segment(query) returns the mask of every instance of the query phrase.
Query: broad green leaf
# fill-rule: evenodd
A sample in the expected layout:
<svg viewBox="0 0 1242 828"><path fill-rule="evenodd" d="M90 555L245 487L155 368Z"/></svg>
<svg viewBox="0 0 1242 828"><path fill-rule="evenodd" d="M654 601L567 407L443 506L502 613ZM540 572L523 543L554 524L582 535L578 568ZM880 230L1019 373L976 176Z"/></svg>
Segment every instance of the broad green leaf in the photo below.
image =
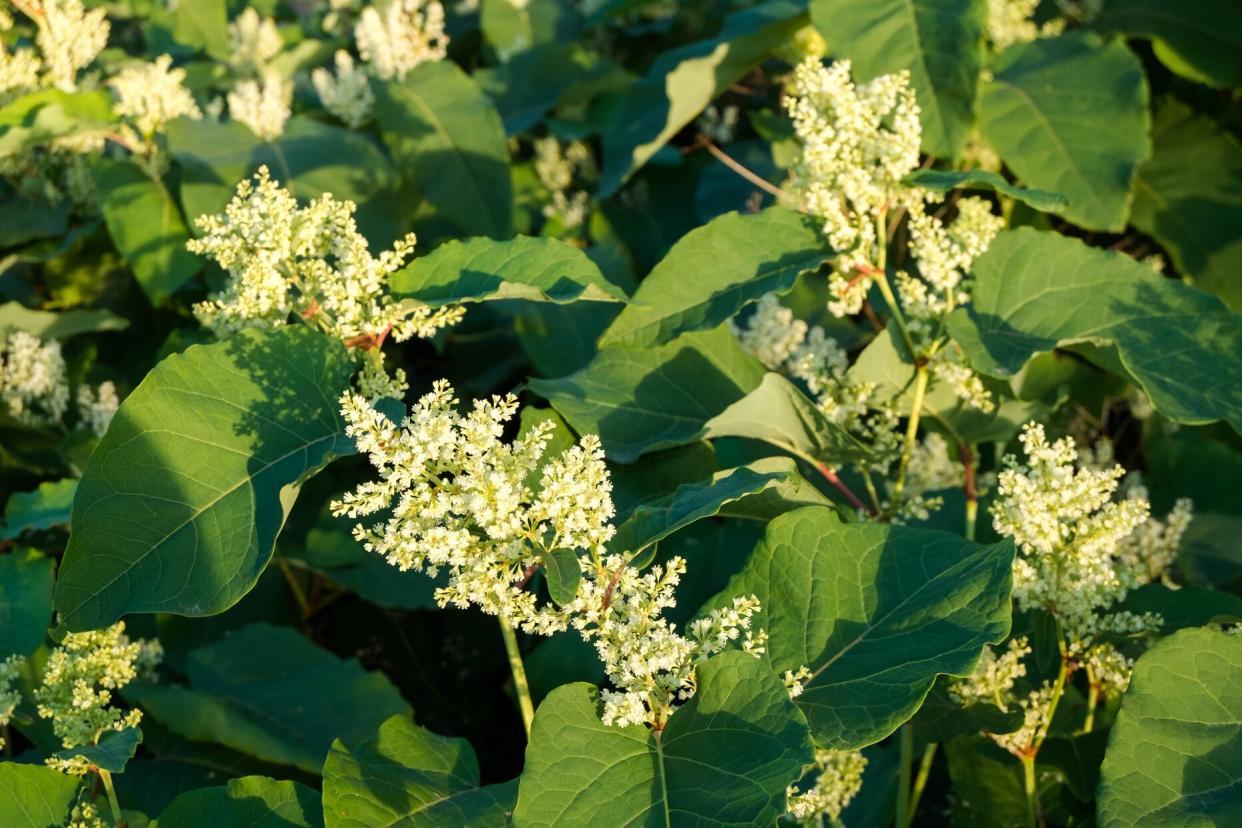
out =
<svg viewBox="0 0 1242 828"><path fill-rule="evenodd" d="M1010 542L981 546L949 533L873 523L844 524L831 508L808 507L779 516L769 524L763 541L753 552L745 568L704 609L724 605L738 595L755 594L763 608L762 623L770 638L763 658L777 674L807 666L813 675L796 701L808 717L817 745L841 749L859 748L882 739L915 714L939 674L969 675L986 644L1001 642L1009 633L1011 572L1014 549Z"/></svg>
<svg viewBox="0 0 1242 828"><path fill-rule="evenodd" d="M665 344L683 333L714 328L733 317L738 311L770 292L784 293L791 289L798 276L819 267L829 255L820 232L802 213L781 207L773 207L757 214L727 213L685 235L641 283L630 302L599 340L600 347L618 346L641 347Z"/></svg>
<svg viewBox="0 0 1242 828"><path fill-rule="evenodd" d="M15 193L0 203L0 248L15 247L36 240L58 237L65 233L72 205L69 199L50 200L42 196Z"/></svg>
<svg viewBox="0 0 1242 828"><path fill-rule="evenodd" d="M426 62L414 68L403 80L375 84L377 121L384 141L388 146L405 180L418 189L429 202L464 234L506 238L512 234L513 196L504 128L495 107L474 81L451 61Z"/></svg>
<svg viewBox="0 0 1242 828"><path fill-rule="evenodd" d="M1168 252L1179 273L1193 278L1196 286L1220 296L1236 311L1242 312L1242 240L1237 229L1242 223L1242 146L1234 136L1207 118L1197 116L1175 99L1167 99L1158 110L1153 129L1154 152L1152 158L1138 169L1131 219L1133 226L1156 239Z"/></svg>
<svg viewBox="0 0 1242 828"><path fill-rule="evenodd" d="M324 765L324 809L328 828L369 828L380 825L395 828L435 825L505 826L516 795L514 783L480 787L480 775L474 751L466 740L440 736L414 724L407 716L395 716L381 724L376 735L352 749L340 740L335 741Z"/></svg>
<svg viewBox="0 0 1242 828"><path fill-rule="evenodd" d="M977 370L995 376L1013 375L1033 354L1085 343L1113 350L1116 358L1104 358L1104 367L1126 376L1146 393L1157 410L1174 421L1195 424L1224 420L1242 432L1242 362L1236 358L1242 350L1242 318L1228 310L1216 297L1155 274L1149 267L1119 253L1090 248L1079 240L1025 228L1001 233L976 263L972 306L954 311L948 329Z"/></svg>
<svg viewBox="0 0 1242 828"><path fill-rule="evenodd" d="M53 560L32 549L18 549L0 556L0 660L14 654L24 656L30 655L44 642L51 618L53 578Z"/></svg>
<svg viewBox="0 0 1242 828"><path fill-rule="evenodd" d="M220 640L190 652L187 667L189 686L138 683L129 686L124 693L164 726L186 739L217 743L269 762L292 765L317 774L335 738L358 742L371 736L383 721L396 714L410 715L410 708L384 674L367 672L355 660L343 660L316 646L292 629L259 623L247 626Z"/></svg>
<svg viewBox="0 0 1242 828"><path fill-rule="evenodd" d="M1126 0L1104 3L1098 16L1092 20L1092 26L1102 31L1141 36L1151 38L1157 55L1173 70L1189 76L1194 80L1204 80L1218 87L1242 87L1242 67L1237 58L1242 49L1242 7L1231 0L1200 0L1194 3L1170 3L1165 0Z"/></svg>
<svg viewBox="0 0 1242 828"><path fill-rule="evenodd" d="M625 94L603 139L603 167L599 192L602 197L612 194L684 127L693 121L719 94L752 69L806 23L805 3L789 0L768 0L728 16L718 36L668 51L655 60L645 77L633 85Z"/></svg>
<svg viewBox="0 0 1242 828"><path fill-rule="evenodd" d="M837 465L867 458L870 450L846 431L826 418L817 406L790 381L780 374L769 371L754 390L706 423L706 437L739 437L764 441L813 463L826 463Z"/></svg>
<svg viewBox="0 0 1242 828"><path fill-rule="evenodd" d="M811 505L831 506L829 500L798 474L795 464L787 458L772 457L720 472L708 481L684 484L666 497L639 505L620 527L609 545L620 552L634 555L679 530L699 520L720 515L766 520L791 509Z"/></svg>
<svg viewBox="0 0 1242 828"><path fill-rule="evenodd" d="M181 170L180 193L185 216L192 230L197 217L221 213L234 194L238 183L253 174L262 164L268 167L273 178L305 202L329 192L337 199L354 201L358 206L357 217L360 230L371 241L373 250L387 245L407 217L394 208L400 181L392 162L375 141L363 133L334 126L300 115L290 118L281 136L272 142L263 142L240 123L180 118L167 126L168 147Z"/></svg>
<svg viewBox="0 0 1242 828"><path fill-rule="evenodd" d="M811 18L837 56L852 60L854 79L865 82L879 75L908 70L921 112L923 128L922 150L929 155L947 159L956 157L973 120L977 81L981 66L982 50L983 4L972 0L810 0Z"/></svg>
<svg viewBox="0 0 1242 828"><path fill-rule="evenodd" d="M112 99L108 92L101 90L86 92L65 92L59 89L48 88L20 97L0 107L0 157L5 157L49 142L53 139L87 133L97 133L109 129L118 120L112 111Z"/></svg>
<svg viewBox="0 0 1242 828"><path fill-rule="evenodd" d="M266 565L302 480L337 455L352 453L352 443L344 436L338 401L353 373L352 361L339 343L301 326L268 331L246 330L218 343L194 346L161 362L124 402L85 468L74 502L70 540L60 569L55 602L63 630L84 630L102 627L131 612L168 612L196 616L215 614L231 606L251 588Z"/></svg>
<svg viewBox="0 0 1242 828"><path fill-rule="evenodd" d="M126 330L129 325L129 321L103 308L93 309L79 308L58 312L30 309L15 301L0 304L0 329L14 328L25 331L42 339L66 339L79 334Z"/></svg>
<svg viewBox="0 0 1242 828"><path fill-rule="evenodd" d="M596 264L577 247L553 238L519 236L505 241L482 238L447 242L427 255L418 258L391 277L390 286L395 297L412 299L434 306L465 302L515 299L563 304L583 300L614 302L625 301L625 293L603 276Z"/></svg>
<svg viewBox="0 0 1242 828"><path fill-rule="evenodd" d="M634 82L634 77L611 59L603 56L580 43L571 42L545 44L519 53L495 69L476 69L473 76L494 100L508 135L517 135L536 126L548 110L561 103L586 102L597 93L618 90Z"/></svg>
<svg viewBox="0 0 1242 828"><path fill-rule="evenodd" d="M513 820L515 827L564 825L711 826L772 824L785 810L785 790L812 759L812 747L805 720L792 703L780 679L751 655L728 651L698 666L697 694L673 714L659 734L639 725L612 727L601 723L598 690L587 684L570 684L553 691L538 708L528 747Z"/></svg>
<svg viewBox="0 0 1242 828"><path fill-rule="evenodd" d="M1162 617L1162 630L1166 635L1182 628L1204 626L1213 623L1242 623L1242 598L1224 591L1196 586L1181 586L1173 588L1157 583L1143 585L1129 593L1118 609L1138 614L1155 613Z"/></svg>
<svg viewBox="0 0 1242 828"><path fill-rule="evenodd" d="M570 604L576 598L581 579L581 570L577 553L572 549L561 548L552 551L541 553L544 574L548 588L549 595L556 604L563 606Z"/></svg>
<svg viewBox="0 0 1242 828"><path fill-rule="evenodd" d="M531 379L528 387L551 402L554 407L577 432L598 434L610 459L623 463L632 462L644 453L697 441L704 435L707 422L758 385L764 373L761 365L750 355L742 350L728 331L721 329L688 335L655 349L607 348L597 354L585 368L560 379Z"/></svg>
<svg viewBox="0 0 1242 828"><path fill-rule="evenodd" d="M908 176L904 181L908 184L941 193L957 190L990 190L1017 200L1043 212L1062 212L1068 204L1067 199L1059 193L1022 187L1013 184L997 173L979 169L962 171L933 169L921 169Z"/></svg>
<svg viewBox="0 0 1242 828"><path fill-rule="evenodd" d="M60 480L44 482L34 491L13 493L9 498L4 508L3 525L0 529L0 540L10 540L16 538L24 531L40 531L69 523L71 506L78 482L72 477Z"/></svg>
<svg viewBox="0 0 1242 828"><path fill-rule="evenodd" d="M0 823L8 828L55 828L67 824L70 810L76 798L81 779L38 764L20 764L13 762L0 762Z"/></svg>
<svg viewBox="0 0 1242 828"><path fill-rule="evenodd" d="M504 0L482 0L480 8L480 24L484 38L503 61L536 45L559 41L571 41L577 36L579 20L574 5L566 0L530 0L517 4Z"/></svg>
<svg viewBox="0 0 1242 828"><path fill-rule="evenodd" d="M616 511L615 522L619 525L625 521L639 505L658 500L672 494L682 485L705 482L719 470L714 449L708 441L697 441L682 446L648 454L631 465L611 465L612 497Z"/></svg>
<svg viewBox="0 0 1242 828"><path fill-rule="evenodd" d="M146 295L154 302L166 297L201 270L203 259L186 250L189 232L177 206L164 184L153 179L134 163L100 157L92 162L92 174L100 208L117 249L126 257Z"/></svg>
<svg viewBox="0 0 1242 828"><path fill-rule="evenodd" d="M172 36L177 44L202 50L216 60L227 62L233 57L230 47L228 27L228 12L226 0L195 0L189 3L177 3L172 12Z"/></svg>
<svg viewBox="0 0 1242 828"><path fill-rule="evenodd" d="M279 781L258 775L229 780L224 787L210 787L185 793L172 802L159 817L158 828L282 828L324 828L324 819L320 793L294 781Z"/></svg>
<svg viewBox="0 0 1242 828"><path fill-rule="evenodd" d="M1098 823L1104 828L1180 825L1234 825L1242 823L1242 708L1242 638L1203 628L1183 630L1161 641L1138 660L1112 730L1102 767L1098 794Z"/></svg>
<svg viewBox="0 0 1242 828"><path fill-rule="evenodd" d="M1076 33L1009 46L997 59L981 89L978 128L1008 166L1024 184L1063 194L1069 200L1062 216L1087 229L1120 231L1125 227L1130 205L1132 183L1138 165L1150 155L1148 91L1140 62L1121 41L1106 43L1089 34Z"/></svg>
<svg viewBox="0 0 1242 828"><path fill-rule="evenodd" d="M123 772L129 760L133 758L138 746L142 740L142 731L136 727L129 727L119 731L108 731L100 738L98 744L57 751L54 756L59 759L65 760L77 757L81 757L92 765L107 771L118 774Z"/></svg>

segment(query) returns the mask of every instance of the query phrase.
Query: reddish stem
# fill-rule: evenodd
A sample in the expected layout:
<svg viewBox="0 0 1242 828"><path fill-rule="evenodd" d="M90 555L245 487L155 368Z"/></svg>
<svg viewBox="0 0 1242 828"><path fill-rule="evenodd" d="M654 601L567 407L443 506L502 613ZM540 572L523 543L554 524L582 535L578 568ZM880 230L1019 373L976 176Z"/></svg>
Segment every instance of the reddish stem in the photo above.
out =
<svg viewBox="0 0 1242 828"><path fill-rule="evenodd" d="M964 481L963 486L966 499L970 502L977 502L978 498L976 482L976 474L973 453L967 444L963 443L958 446L964 470Z"/></svg>
<svg viewBox="0 0 1242 828"><path fill-rule="evenodd" d="M872 510L867 507L837 475L826 463L817 463L816 468L832 486L838 490L855 509L871 513Z"/></svg>

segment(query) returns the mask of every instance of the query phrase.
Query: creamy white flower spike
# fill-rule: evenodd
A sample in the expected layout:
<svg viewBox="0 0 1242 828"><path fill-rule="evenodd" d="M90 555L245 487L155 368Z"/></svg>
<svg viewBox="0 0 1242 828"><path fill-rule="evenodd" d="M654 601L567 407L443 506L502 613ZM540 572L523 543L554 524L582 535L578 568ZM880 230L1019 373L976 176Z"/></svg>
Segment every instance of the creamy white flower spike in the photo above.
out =
<svg viewBox="0 0 1242 828"><path fill-rule="evenodd" d="M20 670L25 660L21 656L13 655L0 661L0 748L4 747L3 729L9 725L16 708L20 704L21 698L20 692L14 685L20 676Z"/></svg>
<svg viewBox="0 0 1242 828"><path fill-rule="evenodd" d="M154 641L131 641L126 635L123 621L108 628L89 632L67 634L63 643L54 649L48 659L40 686L33 693L39 717L51 719L53 731L66 749L95 745L106 733L136 726L142 718L139 710L122 711L112 706L113 694L138 676L150 676L163 656L159 643ZM47 764L71 775L84 775L91 768L85 757L75 756L67 759L52 757L46 759Z"/></svg>
<svg viewBox="0 0 1242 828"><path fill-rule="evenodd" d="M815 753L815 763L811 771L817 775L812 785L804 791L799 791L797 786L791 786L787 793L787 811L799 824L808 828L819 828L826 817L830 824L836 824L842 812L854 798L861 788L867 760L860 751L842 751L816 748Z"/></svg>
<svg viewBox="0 0 1242 828"><path fill-rule="evenodd" d="M402 79L414 67L424 62L443 60L447 54L448 37L445 32L443 5L437 0L393 0L383 7L368 6L360 16L354 32L359 54L375 76L383 80Z"/></svg>
<svg viewBox="0 0 1242 828"><path fill-rule="evenodd" d="M182 116L198 120L202 114L189 91L184 87L185 69L171 69L171 57L166 54L149 63L126 67L109 80L109 86L116 92L117 101L113 108L116 114L132 120L145 141L162 131L168 122Z"/></svg>
<svg viewBox="0 0 1242 828"><path fill-rule="evenodd" d="M114 384L110 381L105 381L98 386L97 390L87 385L79 386L76 395L79 423L97 436L102 437L119 407L120 402Z"/></svg>
<svg viewBox="0 0 1242 828"><path fill-rule="evenodd" d="M18 49L12 52L7 51L2 43L0 46L0 106L39 87L42 62L34 49Z"/></svg>
<svg viewBox="0 0 1242 828"><path fill-rule="evenodd" d="M458 401L447 381L440 381L413 406L401 423L394 423L359 394L347 393L341 401L348 434L379 472L379 480L367 481L332 505L334 514L363 518L383 513L381 521L356 526L355 535L367 548L400 569L447 575L447 583L435 593L440 606L475 607L527 632L548 635L571 626L596 647L614 688L603 691L605 723L620 725L645 723L660 729L677 702L694 694L695 663L735 643L746 645L744 634L759 606L754 597L742 598L693 622L683 636L661 614L674 604L674 590L686 566L679 557L641 573L621 554L609 554L604 546L614 535L611 482L599 440L591 434L553 459L545 458L553 424L544 421L510 443L503 440L504 426L518 410L513 395L477 401L466 415L457 412ZM560 605L540 602L527 583L549 554L566 549L576 556L581 576L576 596Z"/></svg>
<svg viewBox="0 0 1242 828"><path fill-rule="evenodd" d="M67 828L108 828L97 808L91 802L77 802L72 808Z"/></svg>
<svg viewBox="0 0 1242 828"><path fill-rule="evenodd" d="M8 416L21 423L31 426L46 426L59 422L68 407L69 389L66 367L58 342L44 343L25 331L11 331L0 343L0 399Z"/></svg>
<svg viewBox="0 0 1242 828"><path fill-rule="evenodd" d="M274 140L282 134L286 123L290 116L294 85L269 72L261 81L247 80L240 82L227 95L228 112L231 118L246 126L252 133L266 141Z"/></svg>
<svg viewBox="0 0 1242 828"><path fill-rule="evenodd" d="M1001 51L1011 45L1059 35L1064 31L1065 21L1060 18L1053 18L1042 24L1037 24L1033 19L1041 0L988 0L985 36L996 51Z"/></svg>
<svg viewBox="0 0 1242 828"><path fill-rule="evenodd" d="M91 63L106 45L110 29L104 8L86 10L81 0L37 0L27 4L35 14L34 19L37 25L36 44L42 57L45 84L70 92L75 91L78 71Z"/></svg>
<svg viewBox="0 0 1242 828"><path fill-rule="evenodd" d="M274 19L261 16L253 7L247 7L228 27L229 36L230 58L233 65L245 71L260 71L281 50L283 43L279 30Z"/></svg>
<svg viewBox="0 0 1242 828"><path fill-rule="evenodd" d="M985 647L979 663L970 676L952 681L949 688L949 694L958 703L966 705L982 702L991 704L1007 712L1015 682L1028 674L1023 659L1033 652L1025 636L1010 640L1004 652L998 655L993 647Z"/></svg>
<svg viewBox="0 0 1242 828"><path fill-rule="evenodd" d="M276 327L287 324L292 314L301 315L352 346L377 347L388 335L397 341L428 336L460 319L465 310L459 305L434 309L412 302L395 303L387 292L387 277L403 265L417 241L411 233L390 250L373 257L354 220L355 206L351 201L339 202L327 194L301 208L292 194L270 178L267 167L261 167L252 181L242 181L223 215L199 217L196 222L203 235L187 243L188 250L210 257L230 274L226 288L193 308L200 321L220 336L247 327Z"/></svg>
<svg viewBox="0 0 1242 828"><path fill-rule="evenodd" d="M558 219L565 229L573 229L583 224L589 215L589 193L582 189L574 189L575 182L594 177L596 170L590 147L580 140L563 144L551 135L534 140L535 159L534 166L537 177L550 194L552 199L543 207L543 213L546 217Z"/></svg>
<svg viewBox="0 0 1242 828"><path fill-rule="evenodd" d="M370 120L374 106L374 99L366 72L355 64L352 57L347 51L339 50L334 55L335 73L323 68L316 68L312 74L312 83L325 109L351 128L357 128Z"/></svg>
<svg viewBox="0 0 1242 828"><path fill-rule="evenodd" d="M1023 715L1023 721L1019 728L1009 733L1001 734L988 734L997 744L1015 756L1022 758L1030 755L1034 747L1041 743L1048 731L1056 693L1051 683L1045 681L1040 687L1017 700L1017 704Z"/></svg>

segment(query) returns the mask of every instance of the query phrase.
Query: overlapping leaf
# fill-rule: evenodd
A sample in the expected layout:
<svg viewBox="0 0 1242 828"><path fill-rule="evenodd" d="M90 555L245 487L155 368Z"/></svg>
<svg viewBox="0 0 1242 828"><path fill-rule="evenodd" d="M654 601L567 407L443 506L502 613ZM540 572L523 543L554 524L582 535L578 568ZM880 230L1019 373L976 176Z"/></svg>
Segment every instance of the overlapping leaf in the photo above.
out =
<svg viewBox="0 0 1242 828"><path fill-rule="evenodd" d="M205 788L184 793L171 803L159 817L158 824L162 828L319 828L325 826L319 792L296 782L276 780L259 776L249 776L228 781L225 786Z"/></svg>
<svg viewBox="0 0 1242 828"><path fill-rule="evenodd" d="M70 811L81 782L80 778L66 775L46 766L5 761L0 763L0 823L9 828L52 828L67 824Z"/></svg>

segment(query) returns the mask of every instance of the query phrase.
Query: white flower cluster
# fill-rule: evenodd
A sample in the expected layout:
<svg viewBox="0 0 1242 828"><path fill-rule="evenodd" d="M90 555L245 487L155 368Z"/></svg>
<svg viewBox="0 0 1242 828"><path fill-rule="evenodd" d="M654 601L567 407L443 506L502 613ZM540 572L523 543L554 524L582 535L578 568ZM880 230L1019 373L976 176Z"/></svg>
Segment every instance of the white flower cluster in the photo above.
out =
<svg viewBox="0 0 1242 828"><path fill-rule="evenodd" d="M76 395L79 423L101 438L119 407L120 401L114 383L110 381L104 381L95 390L85 384L78 387Z"/></svg>
<svg viewBox="0 0 1242 828"><path fill-rule="evenodd" d="M737 106L731 105L720 107L713 104L707 107L696 121L696 127L708 138L715 143L721 145L731 143L734 139L737 127L740 121L740 112Z"/></svg>
<svg viewBox="0 0 1242 828"><path fill-rule="evenodd" d="M1064 31L1065 21L1059 17L1051 19L1041 25L1034 22L1033 18L1041 0L987 0L987 23L985 31L986 38L998 52L1015 43L1029 42L1038 39L1057 36Z"/></svg>
<svg viewBox="0 0 1242 828"><path fill-rule="evenodd" d="M348 433L378 471L380 479L364 483L332 505L334 514L360 518L383 513L383 519L371 525L359 524L354 533L364 546L404 571L447 572L447 584L435 593L440 606L476 607L532 634L551 634L571 626L595 646L616 689L605 691L605 722L620 725L646 722L661 728L675 702L694 693L694 664L740 639L758 608L755 598L743 598L691 624L687 636L680 635L660 613L674 604L674 590L686 565L679 557L640 573L620 554L606 554L605 545L614 535L611 483L598 439L591 434L553 459L544 458L553 425L545 421L510 443L503 440L504 426L518 410L513 395L475 402L471 412L459 414L451 386L441 380L413 406L400 424L392 422L357 393L341 398ZM526 586L547 556L563 549L575 553L582 577L576 595L559 606L541 602Z"/></svg>
<svg viewBox="0 0 1242 828"><path fill-rule="evenodd" d="M1032 749L1041 743L1049 727L1056 694L1052 685L1045 681L1039 688L1016 700L1023 714L1023 721L1020 727L1014 731L1004 734L988 734L999 746L1020 758L1031 754Z"/></svg>
<svg viewBox="0 0 1242 828"><path fill-rule="evenodd" d="M387 276L400 268L416 242L412 233L376 258L370 254L366 239L357 231L352 201L337 202L328 194L302 208L292 194L270 178L267 167L261 167L253 180L242 181L223 215L198 217L197 224L204 235L187 243L188 250L213 258L231 277L224 290L193 308L200 321L221 336L246 327L276 327L287 323L290 315L299 314L350 345L377 346L389 332L395 340L429 336L459 320L464 312L460 305L436 309L412 302L394 303L386 291Z"/></svg>
<svg viewBox="0 0 1242 828"><path fill-rule="evenodd" d="M363 10L354 31L358 52L373 74L382 80L403 79L410 70L423 62L443 60L447 54L448 37L445 32L445 17L442 4L436 0L393 0L381 9L371 6Z"/></svg>
<svg viewBox="0 0 1242 828"><path fill-rule="evenodd" d="M836 824L842 812L854 798L861 788L867 760L860 751L843 751L816 748L815 753L815 763L813 771L818 775L809 789L800 792L797 786L791 786L787 793L787 811L799 824L808 828L820 828L825 817L831 824Z"/></svg>
<svg viewBox="0 0 1242 828"><path fill-rule="evenodd" d="M152 62L124 68L107 82L118 98L112 110L119 116L132 119L143 139L148 141L170 121L178 117L201 118L202 114L189 91L184 87L185 69L171 69L172 58L166 53Z"/></svg>
<svg viewBox="0 0 1242 828"><path fill-rule="evenodd" d="M581 226L586 220L589 210L589 193L584 189L573 189L576 180L580 182L595 176L594 160L589 145L577 140L563 144L552 135L534 140L535 161L534 168L538 179L551 195L551 199L543 208L544 215L549 218L556 218L566 230Z"/></svg>
<svg viewBox="0 0 1242 828"><path fill-rule="evenodd" d="M266 141L272 141L281 135L290 116L293 96L293 83L283 79L274 73L268 72L259 80L250 79L239 82L226 96L229 115L234 120L246 126L252 133Z"/></svg>
<svg viewBox="0 0 1242 828"><path fill-rule="evenodd" d="M59 421L67 409L70 395L65 363L58 342L44 343L27 332L15 330L0 340L0 397L7 415L18 422L31 426L47 426Z"/></svg>
<svg viewBox="0 0 1242 828"><path fill-rule="evenodd" d="M744 328L731 324L742 346L756 356L768 370L781 371L805 384L825 417L872 446L877 470L885 470L899 450L899 437L896 430L899 415L877 398L874 383L853 383L848 376L849 362L845 349L821 328L797 319L792 310L782 305L775 294L765 294L756 305Z"/></svg>
<svg viewBox="0 0 1242 828"><path fill-rule="evenodd" d="M1010 640L1005 651L999 655L992 647L985 647L979 663L970 676L955 680L950 684L949 695L960 704L967 705L981 702L990 703L1007 713L1011 694L1016 680L1025 677L1027 672L1023 659L1033 652L1026 637L1019 637Z"/></svg>
<svg viewBox="0 0 1242 828"><path fill-rule="evenodd" d="M23 4L23 8L28 8L37 26L35 42L42 57L44 82L68 92L76 91L77 72L91 63L107 43L110 27L104 8L86 10L81 0L34 0Z"/></svg>
<svg viewBox="0 0 1242 828"><path fill-rule="evenodd" d="M366 72L355 64L351 55L346 50L337 50L334 59L336 69L335 73L321 67L312 71L312 83L325 109L350 127L357 128L370 120L374 106L374 99Z"/></svg>
<svg viewBox="0 0 1242 828"><path fill-rule="evenodd" d="M799 667L797 671L791 670L786 670L782 677L789 695L791 699L795 699L802 695L805 690L805 684L814 677L808 666L804 665ZM764 643L766 643L766 631L763 632Z"/></svg>
<svg viewBox="0 0 1242 828"><path fill-rule="evenodd" d="M892 506L895 522L924 521L944 504L942 498L928 495L929 492L963 486L964 472L962 465L950 457L948 443L942 435L933 432L925 435L922 439L914 444L907 469L905 485L901 493L900 501Z"/></svg>
<svg viewBox="0 0 1242 828"><path fill-rule="evenodd" d="M4 730L9 724L16 708L21 700L20 693L13 685L20 675L20 670L25 659L20 656L13 655L0 661L0 748L4 748L5 742L3 736Z"/></svg>
<svg viewBox="0 0 1242 828"><path fill-rule="evenodd" d="M274 20L269 17L262 17L253 7L248 7L228 25L230 59L234 66L240 70L248 72L261 71L272 58L281 51L283 43L279 30Z"/></svg>
<svg viewBox="0 0 1242 828"><path fill-rule="evenodd" d="M921 130L918 107L907 73L883 75L857 87L852 81L850 61L841 59L825 69L817 58L809 58L796 68L785 104L802 148L793 172L793 186L805 211L823 220L826 237L837 254L831 286L834 299L829 308L838 316L860 311L876 262L881 260L882 221L889 210L920 200L902 181L918 167Z"/></svg>
<svg viewBox="0 0 1242 828"><path fill-rule="evenodd" d="M67 828L107 828L106 824L101 817L97 808L91 802L80 802L73 805Z"/></svg>
<svg viewBox="0 0 1242 828"><path fill-rule="evenodd" d="M125 634L123 621L103 630L68 634L62 644L53 650L48 659L40 687L33 691L39 717L52 720L53 731L66 749L95 745L105 733L137 726L142 714L136 709L125 712L111 706L113 692L123 687L138 676L149 677L162 658L161 646L155 641L131 641ZM46 763L70 775L85 775L90 765L81 755L66 759L48 757Z"/></svg>

